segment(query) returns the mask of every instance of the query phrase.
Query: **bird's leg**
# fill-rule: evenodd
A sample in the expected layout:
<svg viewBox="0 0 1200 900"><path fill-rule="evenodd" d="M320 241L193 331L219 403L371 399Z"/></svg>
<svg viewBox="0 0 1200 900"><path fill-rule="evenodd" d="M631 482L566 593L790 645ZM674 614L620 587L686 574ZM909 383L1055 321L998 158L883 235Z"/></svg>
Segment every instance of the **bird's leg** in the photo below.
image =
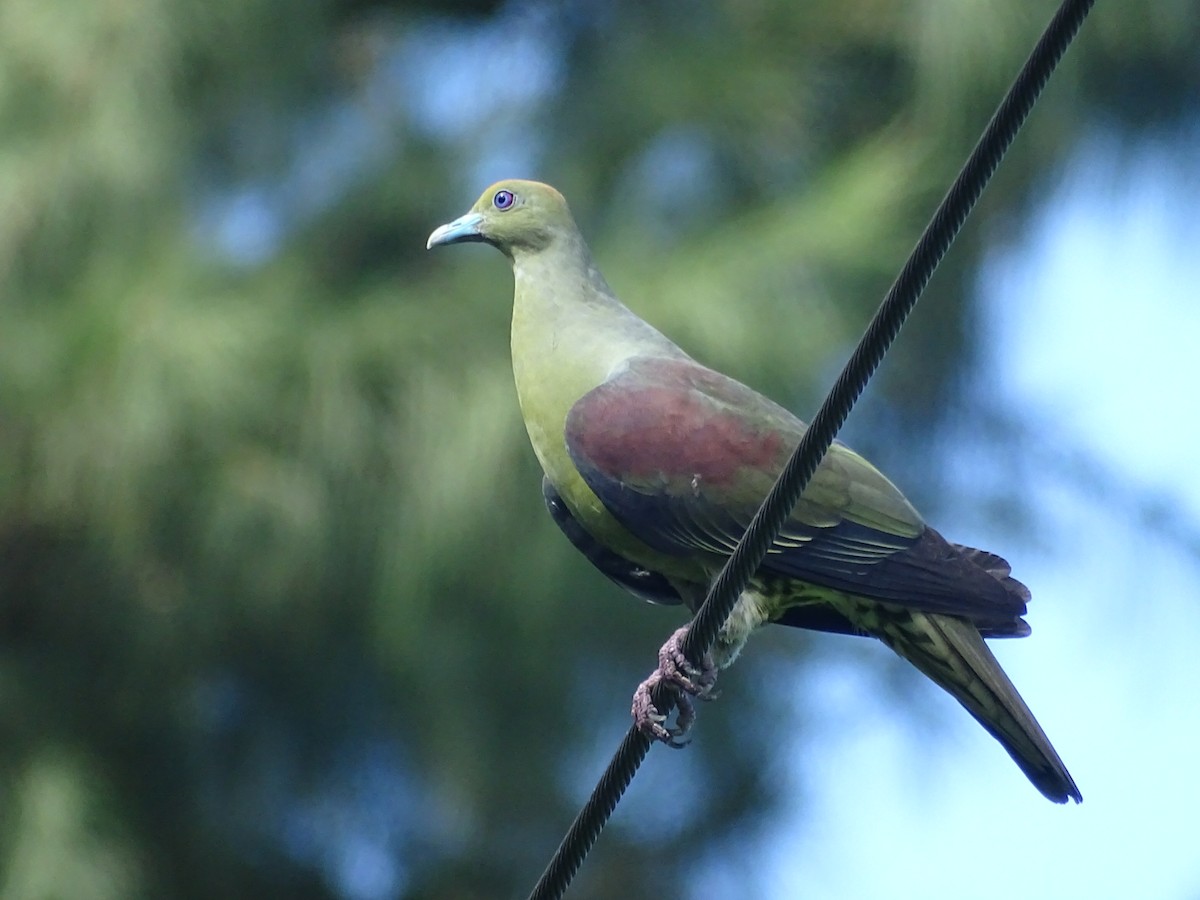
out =
<svg viewBox="0 0 1200 900"><path fill-rule="evenodd" d="M695 720L693 697L705 700L712 698L717 672L710 656L706 655L699 669L685 657L682 645L688 631L688 625L675 631L659 651L657 668L636 690L633 699L631 713L637 728L649 737L659 740L673 747L681 747L686 743L679 740L687 733ZM660 683L664 683L674 692L678 712L674 729L663 725L667 717L655 707L651 695L652 690Z"/></svg>

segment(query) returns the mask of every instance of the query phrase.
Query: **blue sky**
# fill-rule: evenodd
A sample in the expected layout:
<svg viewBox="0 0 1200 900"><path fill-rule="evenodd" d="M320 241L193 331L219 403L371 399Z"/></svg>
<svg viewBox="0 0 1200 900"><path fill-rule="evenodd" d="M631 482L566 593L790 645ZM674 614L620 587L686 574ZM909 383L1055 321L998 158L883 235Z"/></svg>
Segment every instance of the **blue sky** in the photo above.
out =
<svg viewBox="0 0 1200 900"><path fill-rule="evenodd" d="M851 703L863 711L849 729L832 728L820 754L807 756L806 799L762 874L762 895L779 898L911 897L1200 898L1200 855L1194 818L1200 803L1200 647L1200 562L1178 543L1146 531L1130 509L1112 498L1140 493L1167 498L1183 520L1200 521L1200 475L1193 466L1199 436L1200 334L1200 223L1195 142L1147 143L1129 155L1098 139L1085 146L1017 243L995 252L980 279L994 351L984 374L1010 405L1024 412L1051 445L1081 450L1111 470L1113 491L1090 496L1054 475L1029 485L1043 545L1009 550L1002 535L960 534L952 520L937 523L944 532L1000 550L1034 591L1032 638L992 645L1067 763L1085 798L1081 806L1057 807L1034 791L1000 748L964 713L934 736L919 734L906 715L873 700L870 683L847 666L830 668L817 688L830 722ZM929 704L953 704L930 687Z"/></svg>

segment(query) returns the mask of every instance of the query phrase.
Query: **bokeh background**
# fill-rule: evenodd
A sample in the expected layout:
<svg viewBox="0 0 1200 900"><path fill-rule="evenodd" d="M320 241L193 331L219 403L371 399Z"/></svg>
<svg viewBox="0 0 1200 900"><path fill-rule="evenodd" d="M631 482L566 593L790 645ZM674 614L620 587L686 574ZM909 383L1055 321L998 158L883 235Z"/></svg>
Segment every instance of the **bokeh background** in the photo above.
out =
<svg viewBox="0 0 1200 900"><path fill-rule="evenodd" d="M1050 2L459 2L283 0L1 0L0 38L0 898L483 898L525 895L625 730L629 696L680 615L623 596L576 556L545 516L508 369L509 270L490 247L424 252L425 237L501 176L538 176L566 192L608 278L629 304L696 355L810 416L1053 8ZM1099 5L842 437L890 473L942 532L1003 553L1033 590L1032 638L996 648L1082 787L1082 807L1049 805L962 709L873 642L776 629L752 642L684 752L654 751L576 882L575 897L1198 897L1200 477L1196 473L1200 250L1200 9L1190 0Z"/></svg>

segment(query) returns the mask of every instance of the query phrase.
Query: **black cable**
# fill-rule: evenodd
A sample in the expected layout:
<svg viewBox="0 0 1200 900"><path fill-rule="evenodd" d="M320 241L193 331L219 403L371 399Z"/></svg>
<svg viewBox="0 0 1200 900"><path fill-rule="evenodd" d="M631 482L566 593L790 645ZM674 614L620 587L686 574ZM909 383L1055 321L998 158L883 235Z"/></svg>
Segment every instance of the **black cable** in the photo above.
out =
<svg viewBox="0 0 1200 900"><path fill-rule="evenodd" d="M1003 100L959 174L942 201L835 384L734 551L712 585L683 642L684 653L694 662L703 658L715 642L719 630L749 582L841 427L1028 115L1045 84L1092 7L1095 0L1064 0ZM651 740L632 727L530 895L530 900L562 897L649 750ZM675 703L670 690L660 681L651 695L656 707L665 714Z"/></svg>

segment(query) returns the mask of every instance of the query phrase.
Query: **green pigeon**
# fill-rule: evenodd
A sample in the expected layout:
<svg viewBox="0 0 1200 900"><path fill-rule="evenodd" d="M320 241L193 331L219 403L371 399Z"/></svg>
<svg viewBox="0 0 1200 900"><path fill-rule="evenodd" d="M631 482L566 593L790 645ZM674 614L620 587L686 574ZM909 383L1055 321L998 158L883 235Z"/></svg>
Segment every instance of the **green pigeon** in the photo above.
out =
<svg viewBox="0 0 1200 900"><path fill-rule="evenodd" d="M805 424L773 401L696 361L617 300L595 263L562 195L548 184L509 179L489 187L469 212L431 233L427 247L471 241L492 244L511 260L515 279L511 348L518 399L533 448L544 471L543 493L552 517L573 544L605 575L643 599L697 608L804 432ZM632 712L640 730L671 743L692 723L690 696L707 697L717 669L732 662L754 628L769 622L825 631L876 637L951 694L1000 742L1034 785L1053 802L1081 801L1080 792L1043 731L985 643L984 637L1022 637L1031 632L1023 617L1030 594L996 554L951 543L929 526L889 479L848 447L834 443L723 628L710 660L697 670L681 654L682 628L661 649L658 668L636 693ZM678 693L680 712L676 728L668 730L649 699L649 688L663 680Z"/></svg>

